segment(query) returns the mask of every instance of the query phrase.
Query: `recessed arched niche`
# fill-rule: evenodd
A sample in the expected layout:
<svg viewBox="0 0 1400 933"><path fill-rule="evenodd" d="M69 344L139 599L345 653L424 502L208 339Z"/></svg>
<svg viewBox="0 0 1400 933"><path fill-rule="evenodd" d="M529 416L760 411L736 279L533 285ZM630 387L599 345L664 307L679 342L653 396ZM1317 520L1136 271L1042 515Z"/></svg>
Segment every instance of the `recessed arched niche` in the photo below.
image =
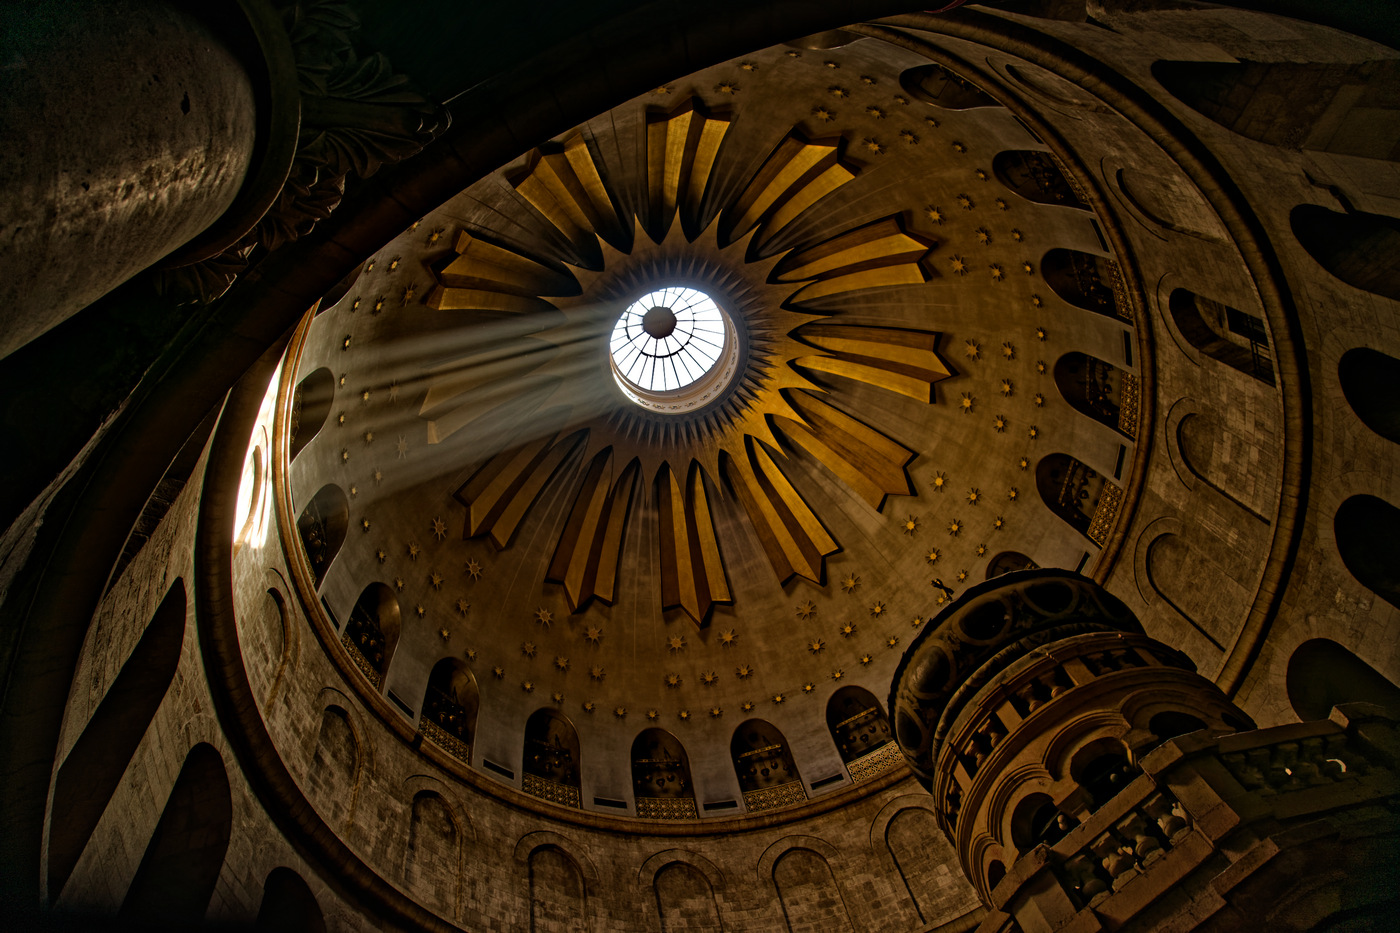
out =
<svg viewBox="0 0 1400 933"><path fill-rule="evenodd" d="M125 920L157 928L193 928L202 924L221 873L232 831L232 802L227 774L218 751L209 743L199 743L188 753L118 914Z"/></svg>
<svg viewBox="0 0 1400 933"><path fill-rule="evenodd" d="M1348 351L1339 359L1338 373L1343 394L1357 417L1371 430L1393 442L1400 443L1400 359L1370 348L1358 347Z"/></svg>
<svg viewBox="0 0 1400 933"><path fill-rule="evenodd" d="M1139 399L1138 381L1136 376L1095 357L1079 352L1073 352L1061 356L1054 366L1053 376L1057 388L1071 407L1090 418L1115 430L1130 438L1134 438L1136 433Z"/></svg>
<svg viewBox="0 0 1400 933"><path fill-rule="evenodd" d="M1400 687L1342 645L1332 640L1319 638L1306 641L1297 647L1289 659L1286 676L1286 687L1290 704L1298 717L1305 722L1326 719L1335 705L1353 702L1365 702L1387 707L1393 713L1400 712Z"/></svg>
<svg viewBox="0 0 1400 933"><path fill-rule="evenodd" d="M637 816L649 819L697 819L698 815L687 754L677 737L663 729L649 728L640 733L633 742L631 750L631 769Z"/></svg>
<svg viewBox="0 0 1400 933"><path fill-rule="evenodd" d="M1396 542L1400 540L1400 509L1380 498L1365 494L1349 497L1339 508L1333 520L1336 544L1344 565L1359 582L1393 607L1400 609L1400 564L1396 560Z"/></svg>
<svg viewBox="0 0 1400 933"><path fill-rule="evenodd" d="M942 65L932 63L905 70L900 77L900 84L910 96L923 102L947 110L964 110L983 107L1000 107L999 103L974 83Z"/></svg>
<svg viewBox="0 0 1400 933"><path fill-rule="evenodd" d="M986 571L986 580L1002 575L1023 570L1037 569L1039 566L1028 556L1022 553L1014 551L1003 551L994 556L989 562Z"/></svg>
<svg viewBox="0 0 1400 933"><path fill-rule="evenodd" d="M256 928L267 933L325 933L326 927L324 916L312 892L301 876L291 869L279 866L270 872L264 882L262 899L256 919Z"/></svg>
<svg viewBox="0 0 1400 933"><path fill-rule="evenodd" d="M333 405L335 386L334 377L328 368L321 367L306 376L294 390L288 425L288 461L294 460L297 456L321 430L330 414Z"/></svg>
<svg viewBox="0 0 1400 933"><path fill-rule="evenodd" d="M177 670L185 631L187 600L183 579L177 579L167 592L144 632L65 759L55 778L48 845L48 893L51 903L58 898L128 767L150 723L159 708Z"/></svg>
<svg viewBox="0 0 1400 933"><path fill-rule="evenodd" d="M522 764L523 776L522 787L528 793L551 802L576 809L581 808L580 747L576 731L567 718L552 709L542 708L531 715L526 724Z"/></svg>
<svg viewBox="0 0 1400 933"><path fill-rule="evenodd" d="M1006 188L1026 200L1035 203L1063 206L1084 210L1089 210L1054 158L1048 151L1034 150L1003 150L994 157L992 163L993 173Z"/></svg>
<svg viewBox="0 0 1400 933"><path fill-rule="evenodd" d="M1299 242L1318 263L1332 275L1349 285L1400 302L1400 269L1395 258L1400 252L1400 218L1361 212L1336 212L1321 206L1304 204L1294 208L1290 216L1293 231Z"/></svg>
<svg viewBox="0 0 1400 933"><path fill-rule="evenodd" d="M1037 489L1042 500L1049 509L1096 545L1103 547L1116 518L1122 499L1122 490L1089 466L1065 454L1057 454L1046 456L1037 464L1036 475Z"/></svg>
<svg viewBox="0 0 1400 933"><path fill-rule="evenodd" d="M314 577L314 586L319 587L344 542L349 526L349 501L338 485L330 484L321 488L303 510L297 521L297 527L300 539Z"/></svg>
<svg viewBox="0 0 1400 933"><path fill-rule="evenodd" d="M1117 263L1110 259L1075 250L1056 248L1047 252L1041 260L1041 275L1052 290L1068 304L1126 322L1133 320L1125 283Z"/></svg>
<svg viewBox="0 0 1400 933"><path fill-rule="evenodd" d="M1271 386L1276 384L1268 334L1263 319L1178 287L1168 298L1169 311L1178 329L1190 345L1207 356Z"/></svg>
<svg viewBox="0 0 1400 933"><path fill-rule="evenodd" d="M827 726L836 744L837 749L853 781L868 779L883 771L899 754L897 747L891 745L892 736L888 720L875 696L861 687L849 686L836 691L828 701L826 711Z"/></svg>
<svg viewBox="0 0 1400 933"><path fill-rule="evenodd" d="M449 657L438 661L432 669L424 696L420 726L425 737L463 762L469 762L479 704L479 691L473 675L463 660Z"/></svg>
<svg viewBox="0 0 1400 933"><path fill-rule="evenodd" d="M383 684L401 632L400 606L393 590L385 584L376 582L369 585L362 591L350 613L342 640L356 666L378 690Z"/></svg>
<svg viewBox="0 0 1400 933"><path fill-rule="evenodd" d="M780 731L769 722L759 719L751 719L740 725L731 737L731 755L747 809L751 811L765 810L806 801L806 794L787 743Z"/></svg>

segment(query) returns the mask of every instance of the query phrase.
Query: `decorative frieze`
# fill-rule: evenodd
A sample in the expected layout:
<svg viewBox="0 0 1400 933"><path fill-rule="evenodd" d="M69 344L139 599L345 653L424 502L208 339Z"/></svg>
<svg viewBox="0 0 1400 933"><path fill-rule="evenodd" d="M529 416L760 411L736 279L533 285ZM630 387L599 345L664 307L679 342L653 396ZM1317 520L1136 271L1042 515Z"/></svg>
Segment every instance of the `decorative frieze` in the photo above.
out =
<svg viewBox="0 0 1400 933"><path fill-rule="evenodd" d="M652 797L636 796L636 816L645 819L668 820L691 820L699 818L694 797Z"/></svg>
<svg viewBox="0 0 1400 933"><path fill-rule="evenodd" d="M526 772L523 776L522 790L531 795L559 805L581 810L581 797L579 788L559 783Z"/></svg>
<svg viewBox="0 0 1400 933"><path fill-rule="evenodd" d="M1098 503L1087 531L1088 538L1101 547L1105 546L1108 536L1116 521L1123 499L1123 490L1112 483L1104 482Z"/></svg>
<svg viewBox="0 0 1400 933"><path fill-rule="evenodd" d="M858 783L869 780L899 765L904 760L896 742L890 741L871 752L848 763L847 767L852 781Z"/></svg>
<svg viewBox="0 0 1400 933"><path fill-rule="evenodd" d="M379 672L363 654L347 632L342 638L342 643L356 668L361 672L377 691L381 685L381 676Z"/></svg>
<svg viewBox="0 0 1400 933"><path fill-rule="evenodd" d="M464 763L470 763L470 746L461 739L445 730L433 721L425 717L420 720L420 730L423 736Z"/></svg>
<svg viewBox="0 0 1400 933"><path fill-rule="evenodd" d="M766 810L802 803L807 799L805 791L800 780L747 792L743 794L746 808L751 812Z"/></svg>

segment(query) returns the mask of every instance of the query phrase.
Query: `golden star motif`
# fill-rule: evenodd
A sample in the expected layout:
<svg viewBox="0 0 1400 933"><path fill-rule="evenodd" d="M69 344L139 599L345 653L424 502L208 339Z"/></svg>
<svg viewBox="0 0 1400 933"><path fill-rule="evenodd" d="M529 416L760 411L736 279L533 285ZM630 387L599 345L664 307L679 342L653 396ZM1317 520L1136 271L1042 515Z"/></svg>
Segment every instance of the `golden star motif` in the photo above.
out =
<svg viewBox="0 0 1400 933"><path fill-rule="evenodd" d="M815 639L808 644L808 649L811 653L816 654L823 650L824 646L824 641L820 639Z"/></svg>
<svg viewBox="0 0 1400 933"><path fill-rule="evenodd" d="M1028 261L1023 261L1022 266L1024 272L1028 274L1033 274L1033 264Z"/></svg>
<svg viewBox="0 0 1400 933"><path fill-rule="evenodd" d="M843 580L841 584L843 589L848 593L852 593L861 583L860 578L856 575L852 574Z"/></svg>
<svg viewBox="0 0 1400 933"><path fill-rule="evenodd" d="M372 313L377 315L382 311L386 300L382 297L378 297L372 308Z"/></svg>
<svg viewBox="0 0 1400 933"><path fill-rule="evenodd" d="M950 260L954 273L960 275L967 275L968 269L965 261L961 256L953 255Z"/></svg>
<svg viewBox="0 0 1400 933"><path fill-rule="evenodd" d="M429 585L435 590L440 590L443 582L443 577L435 572L429 574Z"/></svg>
<svg viewBox="0 0 1400 933"><path fill-rule="evenodd" d="M497 666L493 668L493 675L498 679L503 679L505 674L504 670L501 666Z"/></svg>
<svg viewBox="0 0 1400 933"><path fill-rule="evenodd" d="M1014 228L1009 232L1014 242L1021 242L1025 239L1023 233L1018 229Z"/></svg>
<svg viewBox="0 0 1400 933"><path fill-rule="evenodd" d="M965 210L971 211L974 207L974 204L971 198L965 194L961 194L957 196L957 203Z"/></svg>
<svg viewBox="0 0 1400 933"><path fill-rule="evenodd" d="M439 635L442 640L446 641L450 639L450 631L446 628L439 628Z"/></svg>
<svg viewBox="0 0 1400 933"><path fill-rule="evenodd" d="M994 428L997 433L1004 433L1006 429L1007 423L1005 416L999 415L994 418Z"/></svg>
<svg viewBox="0 0 1400 933"><path fill-rule="evenodd" d="M348 462L349 458L349 453L348 449L342 449L341 454L341 458L343 462Z"/></svg>
<svg viewBox="0 0 1400 933"><path fill-rule="evenodd" d="M357 486L352 485L349 490L350 496L353 497L357 496L358 492Z"/></svg>
<svg viewBox="0 0 1400 933"><path fill-rule="evenodd" d="M381 484L383 477L382 471L377 469L373 471L372 477L376 485Z"/></svg>
<svg viewBox="0 0 1400 933"><path fill-rule="evenodd" d="M899 637L895 635L891 635L886 640L886 644L888 648L895 648L899 642Z"/></svg>
<svg viewBox="0 0 1400 933"><path fill-rule="evenodd" d="M594 665L596 666L591 667L589 673L591 678L598 681L604 680L605 672L603 667Z"/></svg>
<svg viewBox="0 0 1400 933"><path fill-rule="evenodd" d="M552 615L552 611L545 608L538 608L535 612L535 620L546 628L550 627L553 620Z"/></svg>
<svg viewBox="0 0 1400 933"><path fill-rule="evenodd" d="M1031 440L1037 439L1039 434L1038 427L1033 425L1028 431L1028 435Z"/></svg>
<svg viewBox="0 0 1400 933"><path fill-rule="evenodd" d="M586 640L592 643L597 644L600 640L602 636L602 630L594 626L589 626L585 631L584 636Z"/></svg>
<svg viewBox="0 0 1400 933"><path fill-rule="evenodd" d="M1013 486L1008 493L1008 500L1012 501L1016 501L1018 494L1018 490Z"/></svg>
<svg viewBox="0 0 1400 933"><path fill-rule="evenodd" d="M956 537L960 533L962 526L961 522L957 520L953 520L949 524L948 528L950 536Z"/></svg>
<svg viewBox="0 0 1400 933"><path fill-rule="evenodd" d="M651 721L655 721L659 716L659 711L653 708L647 710L646 714L646 718Z"/></svg>
<svg viewBox="0 0 1400 933"><path fill-rule="evenodd" d="M964 392L959 403L964 413L971 413L974 405L975 399L970 393Z"/></svg>
<svg viewBox="0 0 1400 933"><path fill-rule="evenodd" d="M1043 407L1045 403L1045 396L1040 393L1036 393L1033 397L1033 404L1037 407Z"/></svg>
<svg viewBox="0 0 1400 933"><path fill-rule="evenodd" d="M974 506L979 503L980 495L980 490L974 487L975 488L970 488L969 492L967 496L967 501Z"/></svg>
<svg viewBox="0 0 1400 933"><path fill-rule="evenodd" d="M368 444L372 443L374 439L374 435L372 431L367 431L363 436L365 443Z"/></svg>
<svg viewBox="0 0 1400 933"><path fill-rule="evenodd" d="M482 565L474 559L466 561L465 567L465 571L473 580L477 580L481 577L482 571Z"/></svg>
<svg viewBox="0 0 1400 933"><path fill-rule="evenodd" d="M524 656L532 658L536 655L536 646L531 642L524 642L521 647L521 651Z"/></svg>
<svg viewBox="0 0 1400 933"><path fill-rule="evenodd" d="M366 403L370 402L371 394L370 390L366 389L361 391L361 399L362 403Z"/></svg>
<svg viewBox="0 0 1400 933"><path fill-rule="evenodd" d="M975 340L965 340L965 355L970 359L980 359L980 346Z"/></svg>
<svg viewBox="0 0 1400 933"><path fill-rule="evenodd" d="M893 99L897 104L904 105L909 105L909 99L903 95L895 95Z"/></svg>
<svg viewBox="0 0 1400 933"><path fill-rule="evenodd" d="M863 84L872 86L877 83L877 79L869 75L861 75L860 80Z"/></svg>
<svg viewBox="0 0 1400 933"><path fill-rule="evenodd" d="M987 546L984 544L979 544L976 550L977 556L984 556L987 550Z"/></svg>
<svg viewBox="0 0 1400 933"><path fill-rule="evenodd" d="M670 94L674 87L667 85L663 85L654 89L654 93L665 95Z"/></svg>
<svg viewBox="0 0 1400 933"><path fill-rule="evenodd" d="M338 415L337 421L339 425L344 426L346 418L344 411ZM342 383L343 386L343 380Z"/></svg>
<svg viewBox="0 0 1400 933"><path fill-rule="evenodd" d="M1023 456L1018 462L1020 469L1024 471L1028 468L1029 464L1029 459Z"/></svg>
<svg viewBox="0 0 1400 933"><path fill-rule="evenodd" d="M740 679L748 679L754 672L754 668L746 664L738 667L735 672L736 676Z"/></svg>
<svg viewBox="0 0 1400 933"><path fill-rule="evenodd" d="M999 516L994 519L993 526L995 530L999 530L1004 527L1004 517Z"/></svg>
<svg viewBox="0 0 1400 933"><path fill-rule="evenodd" d="M916 628L924 624L925 620L919 616L915 616L911 621L911 626Z"/></svg>
<svg viewBox="0 0 1400 933"><path fill-rule="evenodd" d="M856 630L856 624L848 622L841 626L839 631L843 637L850 637Z"/></svg>
<svg viewBox="0 0 1400 933"><path fill-rule="evenodd" d="M396 589L401 592L404 588L405 584L402 578L395 577L395 583Z"/></svg>
<svg viewBox="0 0 1400 933"><path fill-rule="evenodd" d="M416 289L414 285L410 284L404 288L401 300L401 304L405 306L409 305L413 300L416 293Z"/></svg>
<svg viewBox="0 0 1400 933"><path fill-rule="evenodd" d="M734 629L728 629L720 633L719 639L722 647L729 647L736 643L737 639L737 635Z"/></svg>
<svg viewBox="0 0 1400 933"><path fill-rule="evenodd" d="M859 661L863 666L868 665L873 661L873 657L868 654L860 656Z"/></svg>
<svg viewBox="0 0 1400 933"><path fill-rule="evenodd" d="M912 536L916 533L918 526L918 520L916 516L910 514L903 523L902 528L904 534Z"/></svg>
<svg viewBox="0 0 1400 933"><path fill-rule="evenodd" d="M975 236L979 244L984 245L989 245L991 241L991 236L989 231L984 228L978 228L975 232Z"/></svg>
<svg viewBox="0 0 1400 933"><path fill-rule="evenodd" d="M625 717L627 712L626 708L622 706L618 706L613 710L615 717L620 719Z"/></svg>
<svg viewBox="0 0 1400 933"><path fill-rule="evenodd" d="M1044 327L1036 327L1035 334L1039 341L1043 342L1047 339L1048 333ZM1038 296L1033 296L1033 301L1038 303L1039 299Z"/></svg>
<svg viewBox="0 0 1400 933"><path fill-rule="evenodd" d="M555 691L551 697L554 703L558 704L562 704L564 699L564 695L560 692Z"/></svg>
<svg viewBox="0 0 1400 933"><path fill-rule="evenodd" d="M1004 211L1009 209L1007 202L1001 198L997 198L995 202L996 207L1000 210Z"/></svg>
<svg viewBox="0 0 1400 933"><path fill-rule="evenodd" d="M556 656L554 663L556 668L561 671L567 671L569 667L569 661L566 657L560 656Z"/></svg>
<svg viewBox="0 0 1400 933"><path fill-rule="evenodd" d="M668 638L668 647L673 652L677 652L682 650L687 646L683 635L673 635Z"/></svg>
<svg viewBox="0 0 1400 933"><path fill-rule="evenodd" d="M738 85L733 82L725 81L715 85L715 91L722 94L733 95L739 91Z"/></svg>
<svg viewBox="0 0 1400 933"><path fill-rule="evenodd" d="M870 607L870 614L874 617L880 617L886 610L885 604L883 602L877 601Z"/></svg>
<svg viewBox="0 0 1400 933"><path fill-rule="evenodd" d="M968 576L968 570L960 570L957 575L958 582L965 582Z"/></svg>
<svg viewBox="0 0 1400 933"><path fill-rule="evenodd" d="M994 282L999 282L1003 280L1004 276L1004 272L1001 266L993 263L989 268L991 277Z"/></svg>
<svg viewBox="0 0 1400 933"><path fill-rule="evenodd" d="M407 553L410 559L416 560L418 557L421 551L420 547L414 542L410 542L407 546Z"/></svg>
<svg viewBox="0 0 1400 933"><path fill-rule="evenodd" d="M745 712L749 712L753 710L755 705L752 701L746 701L741 704L741 709Z"/></svg>
<svg viewBox="0 0 1400 933"><path fill-rule="evenodd" d="M958 153L963 153L967 152L967 148L965 144L959 141L955 141L951 143L951 148Z"/></svg>
<svg viewBox="0 0 1400 933"><path fill-rule="evenodd" d="M801 57L801 51L791 49L786 51L786 55L791 58L797 58Z"/></svg>
<svg viewBox="0 0 1400 933"><path fill-rule="evenodd" d="M470 604L463 598L459 598L456 603L456 607L461 614L465 616L470 609Z"/></svg>
<svg viewBox="0 0 1400 933"><path fill-rule="evenodd" d="M1038 373L1043 374L1045 373L1047 368L1046 363L1042 360L1038 360L1036 363L1036 368Z"/></svg>
<svg viewBox="0 0 1400 933"><path fill-rule="evenodd" d="M929 220L937 224L942 225L944 221L944 215L940 207L931 205L925 208L925 213Z"/></svg>
<svg viewBox="0 0 1400 933"><path fill-rule="evenodd" d="M883 119L886 115L884 110L876 106L868 106L865 111L866 114L876 119Z"/></svg>
<svg viewBox="0 0 1400 933"><path fill-rule="evenodd" d="M596 711L596 704L591 701L587 701L582 704L582 708L585 713L591 714Z"/></svg>
<svg viewBox="0 0 1400 933"><path fill-rule="evenodd" d="M905 129L900 131L899 138L908 145L912 146L919 144L920 140L918 135L909 130Z"/></svg>
<svg viewBox="0 0 1400 933"><path fill-rule="evenodd" d="M936 489L934 490L941 492L946 483L946 474L943 472L937 472L934 476L930 484Z"/></svg>
<svg viewBox="0 0 1400 933"><path fill-rule="evenodd" d="M934 128L938 128L940 125L939 121L934 117L930 116L925 118L926 124Z"/></svg>
<svg viewBox="0 0 1400 933"><path fill-rule="evenodd" d="M813 108L811 112L815 118L823 122L830 122L835 119L835 112L828 108L820 105Z"/></svg>
<svg viewBox="0 0 1400 933"><path fill-rule="evenodd" d="M682 721L688 721L690 717L690 713L689 710L683 709L677 712L678 718Z"/></svg>
<svg viewBox="0 0 1400 933"><path fill-rule="evenodd" d="M977 179L981 181L987 181L988 176L985 170L981 169L977 169L974 174Z"/></svg>
<svg viewBox="0 0 1400 933"><path fill-rule="evenodd" d="M775 705L783 703L785 699L784 694L779 693L772 696L772 701Z"/></svg>
<svg viewBox="0 0 1400 933"><path fill-rule="evenodd" d="M464 654L468 661L476 661L477 651L473 648L469 648L465 650Z"/></svg>
<svg viewBox="0 0 1400 933"><path fill-rule="evenodd" d="M826 68L833 69L837 69L841 66L839 63L833 60L827 60L823 62Z"/></svg>
<svg viewBox="0 0 1400 933"><path fill-rule="evenodd" d="M445 539L447 532L447 526L444 520L440 517L435 517L432 523L432 531L435 537L440 541Z"/></svg>
<svg viewBox="0 0 1400 933"><path fill-rule="evenodd" d="M1002 344L1002 354L1005 359L1010 360L1014 359L1015 351L1013 344L1008 341Z"/></svg>
<svg viewBox="0 0 1400 933"><path fill-rule="evenodd" d="M1004 397L1010 397L1013 393L1013 385L1010 379L1003 379L1001 382L1001 390Z"/></svg>
<svg viewBox="0 0 1400 933"><path fill-rule="evenodd" d="M719 718L723 716L723 711L721 707L716 706L710 708L709 713L712 718Z"/></svg>
<svg viewBox="0 0 1400 933"><path fill-rule="evenodd" d="M408 442L406 437L401 434L398 438L396 446L398 458L401 459L406 459L408 451Z"/></svg>
<svg viewBox="0 0 1400 933"><path fill-rule="evenodd" d="M884 146L878 140L873 137L867 137L862 140L865 150L874 154L883 154L885 150Z"/></svg>
<svg viewBox="0 0 1400 933"><path fill-rule="evenodd" d="M926 555L926 559L929 564L935 564L940 556L940 552L935 548L929 551Z"/></svg>
<svg viewBox="0 0 1400 933"><path fill-rule="evenodd" d="M442 228L431 231L427 239L428 245L434 245L440 240L444 232Z"/></svg>
<svg viewBox="0 0 1400 933"><path fill-rule="evenodd" d="M387 554L383 548L377 550L376 555L379 563L385 563L387 559Z"/></svg>
<svg viewBox="0 0 1400 933"><path fill-rule="evenodd" d="M816 606L811 600L807 600L797 606L796 613L798 617L804 620L808 619L816 613Z"/></svg>
<svg viewBox="0 0 1400 933"><path fill-rule="evenodd" d="M806 682L802 688L803 692L808 694L812 693L815 689L815 684L811 682Z"/></svg>
<svg viewBox="0 0 1400 933"><path fill-rule="evenodd" d="M701 680L702 684L709 686L718 682L718 676L716 672L712 671L706 671L701 673Z"/></svg>
<svg viewBox="0 0 1400 933"><path fill-rule="evenodd" d="M752 72L756 71L758 66L754 62L745 61L740 63L740 68L747 72Z"/></svg>
<svg viewBox="0 0 1400 933"><path fill-rule="evenodd" d="M843 670L839 669L831 672L830 676L833 681L839 681L844 678L845 675Z"/></svg>
<svg viewBox="0 0 1400 933"><path fill-rule="evenodd" d="M837 86L831 86L828 90L831 95L838 98L845 98L849 96L849 91L843 87Z"/></svg>
<svg viewBox="0 0 1400 933"><path fill-rule="evenodd" d="M531 693L534 689L534 685L532 681L527 680L527 681L522 682L522 690L527 693Z"/></svg>
<svg viewBox="0 0 1400 933"><path fill-rule="evenodd" d="M415 607L416 614L421 618L425 616L426 611L425 607L420 604Z"/></svg>

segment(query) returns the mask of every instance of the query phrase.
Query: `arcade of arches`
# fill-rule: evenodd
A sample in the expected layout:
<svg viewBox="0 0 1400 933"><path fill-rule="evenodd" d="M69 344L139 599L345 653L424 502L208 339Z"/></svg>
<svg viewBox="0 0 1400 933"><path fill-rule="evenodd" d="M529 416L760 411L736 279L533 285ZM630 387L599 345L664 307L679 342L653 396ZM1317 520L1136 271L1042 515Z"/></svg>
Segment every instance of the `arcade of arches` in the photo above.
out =
<svg viewBox="0 0 1400 933"><path fill-rule="evenodd" d="M1396 912L1400 717L1400 182L1399 53L1341 6L1303 21L1226 4L1004 2L927 12L896 2L546 5L548 12L430 2L413 15L377 0L244 0L197 13L169 0L140 0L87 17L41 2L17 32L0 124L32 158L5 169L7 249L34 272L0 314L6 428L32 453L3 466L0 915L26 921L280 929L943 931L1383 929Z"/></svg>

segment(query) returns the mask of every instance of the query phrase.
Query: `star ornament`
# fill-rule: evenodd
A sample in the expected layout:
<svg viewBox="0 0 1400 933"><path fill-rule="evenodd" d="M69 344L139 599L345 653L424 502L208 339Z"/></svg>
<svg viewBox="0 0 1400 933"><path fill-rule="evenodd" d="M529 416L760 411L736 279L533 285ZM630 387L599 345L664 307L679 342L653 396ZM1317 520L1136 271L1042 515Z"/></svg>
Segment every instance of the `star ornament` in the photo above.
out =
<svg viewBox="0 0 1400 933"><path fill-rule="evenodd" d="M822 651L824 647L824 641L820 639L815 639L808 644L808 649L811 653L816 654Z"/></svg>
<svg viewBox="0 0 1400 933"><path fill-rule="evenodd" d="M535 620L547 629L551 626L553 620L552 611L545 608L538 608L535 611Z"/></svg>
<svg viewBox="0 0 1400 933"><path fill-rule="evenodd" d="M903 533L909 536L913 536L917 530L919 522L917 516L911 515L904 520L902 527Z"/></svg>
<svg viewBox="0 0 1400 933"><path fill-rule="evenodd" d="M817 610L815 605L811 600L807 600L797 606L796 613L800 619L806 620L815 614Z"/></svg>
<svg viewBox="0 0 1400 933"><path fill-rule="evenodd" d="M445 521L440 516L434 518L431 524L432 532L439 541L445 540L447 532L447 526Z"/></svg>
<svg viewBox="0 0 1400 933"><path fill-rule="evenodd" d="M668 638L667 642L669 650L673 652L678 652L686 649L686 642L684 636L680 635L673 635Z"/></svg>
<svg viewBox="0 0 1400 933"><path fill-rule="evenodd" d="M720 633L719 640L722 647L729 647L733 645L737 642L737 635L734 629L728 629Z"/></svg>
<svg viewBox="0 0 1400 933"><path fill-rule="evenodd" d="M844 579L841 584L843 589L848 593L852 593L855 589L861 585L860 578L856 575L852 574Z"/></svg>
<svg viewBox="0 0 1400 933"><path fill-rule="evenodd" d="M584 634L585 639L591 643L596 644L600 642L603 633L600 629L594 626L588 626Z"/></svg>

